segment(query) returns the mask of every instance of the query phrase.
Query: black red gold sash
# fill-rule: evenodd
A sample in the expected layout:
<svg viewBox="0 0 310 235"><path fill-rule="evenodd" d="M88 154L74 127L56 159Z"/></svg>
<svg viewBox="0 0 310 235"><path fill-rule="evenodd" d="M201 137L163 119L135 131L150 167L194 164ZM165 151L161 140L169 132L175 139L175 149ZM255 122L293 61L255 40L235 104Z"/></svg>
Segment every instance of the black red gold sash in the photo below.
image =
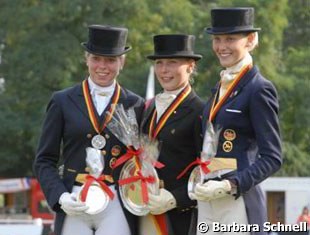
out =
<svg viewBox="0 0 310 235"><path fill-rule="evenodd" d="M110 115L108 115L105 117L101 126L100 125L99 121L95 113L95 108L91 97L87 80L84 80L82 84L84 97L86 104L90 120L96 132L99 134L103 131L108 123L111 119L115 110L117 104L119 100L120 94L120 85L117 83L113 94L111 100L111 104L109 110Z"/></svg>
<svg viewBox="0 0 310 235"><path fill-rule="evenodd" d="M252 65L253 64L247 64L249 65L245 65L236 76L236 77L232 83L229 86L226 92L222 98L221 97L217 103L216 101L219 93L220 85L215 96L214 97L212 105L210 111L209 117L208 121L209 120L211 123L215 117L217 113L220 109L224 103L228 98L231 94L234 89L239 83L241 79L244 75L246 73L251 69Z"/></svg>
<svg viewBox="0 0 310 235"><path fill-rule="evenodd" d="M157 117L157 113L156 109L154 109L150 123L149 130L149 138L151 139L155 139L171 115L177 108L186 98L190 93L191 91L191 86L187 85L177 96L174 100L165 111L162 115L158 121L157 125L156 123ZM154 229L157 231L157 234L164 235L168 235L167 215L166 214L163 214L159 215L149 215L152 220L155 227Z"/></svg>
<svg viewBox="0 0 310 235"><path fill-rule="evenodd" d="M183 89L165 111L160 118L157 124L156 125L157 113L156 108L154 111L151 120L149 128L149 138L154 139L156 138L158 134L161 130L171 115L176 109L185 99L189 94L191 91L191 86L189 85Z"/></svg>

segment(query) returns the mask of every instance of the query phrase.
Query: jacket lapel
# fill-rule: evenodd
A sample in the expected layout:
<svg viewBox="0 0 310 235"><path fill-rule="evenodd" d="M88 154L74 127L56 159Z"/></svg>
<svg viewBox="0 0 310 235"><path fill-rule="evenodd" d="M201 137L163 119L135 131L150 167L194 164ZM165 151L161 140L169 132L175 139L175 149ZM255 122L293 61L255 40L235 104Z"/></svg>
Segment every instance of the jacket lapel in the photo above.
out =
<svg viewBox="0 0 310 235"><path fill-rule="evenodd" d="M169 124L173 123L182 118L192 111L191 101L196 95L194 91L192 89L191 91L187 97L185 99L176 109L170 116L167 121L165 125L166 126L171 125Z"/></svg>
<svg viewBox="0 0 310 235"><path fill-rule="evenodd" d="M68 95L71 100L82 113L89 119L88 111L87 108L84 97L82 88L82 84L80 84L74 87L72 92Z"/></svg>
<svg viewBox="0 0 310 235"><path fill-rule="evenodd" d="M148 100L146 103L147 106L148 104L148 107L146 106L142 116L142 118L140 126L140 131L142 132L143 128L144 129L147 122L147 121L151 119L151 113L152 115L154 108L155 110L155 98L154 98L149 101L151 103L147 104Z"/></svg>
<svg viewBox="0 0 310 235"><path fill-rule="evenodd" d="M226 104L230 102L242 92L242 90L250 80L254 77L257 72L257 67L254 66L251 70L250 70L243 76L238 84L234 89L231 94L228 98L224 104Z"/></svg>
<svg viewBox="0 0 310 235"><path fill-rule="evenodd" d="M100 123L102 123L107 114L107 113L110 109L112 104L112 100L113 96L112 96L109 102L100 116L98 114L96 111L97 117L99 117ZM123 104L126 99L124 91L122 87L120 87L120 94L119 99L117 104ZM125 106L124 108L126 108Z"/></svg>
<svg viewBox="0 0 310 235"><path fill-rule="evenodd" d="M121 85L120 87L120 95L118 103L121 104L125 105L126 103L127 96L123 88L122 87ZM110 102L107 107L110 107L112 99L111 101L110 99ZM126 108L125 106L124 108Z"/></svg>
<svg viewBox="0 0 310 235"><path fill-rule="evenodd" d="M191 101L196 95L196 93L192 90L188 96L185 99L170 116L163 127L163 129L167 126L182 118L192 111ZM155 108L155 99L152 99L150 104L143 113L143 118L140 127L141 130L149 128L145 126L150 122L147 122L151 119L151 115L152 115Z"/></svg>
<svg viewBox="0 0 310 235"><path fill-rule="evenodd" d="M238 85L235 87L230 96L224 103L223 106L234 100L242 91L242 90L246 85L255 75L258 71L257 67L255 66L245 74L241 79ZM202 125L203 133L205 132L206 126L210 112L211 107L217 91L219 87L219 83L217 83L215 87L211 89L212 96L211 97L208 101L203 113Z"/></svg>

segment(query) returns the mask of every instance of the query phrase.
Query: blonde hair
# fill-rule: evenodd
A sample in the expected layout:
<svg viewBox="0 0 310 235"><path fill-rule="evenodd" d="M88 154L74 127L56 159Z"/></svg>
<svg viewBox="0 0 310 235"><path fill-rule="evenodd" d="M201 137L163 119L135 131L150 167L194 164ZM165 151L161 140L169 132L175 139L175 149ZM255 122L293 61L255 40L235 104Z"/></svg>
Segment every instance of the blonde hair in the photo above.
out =
<svg viewBox="0 0 310 235"><path fill-rule="evenodd" d="M253 51L258 45L258 33L256 32L252 32L248 34L248 36L252 34L253 36L253 40L250 42L248 42L248 48L249 52Z"/></svg>

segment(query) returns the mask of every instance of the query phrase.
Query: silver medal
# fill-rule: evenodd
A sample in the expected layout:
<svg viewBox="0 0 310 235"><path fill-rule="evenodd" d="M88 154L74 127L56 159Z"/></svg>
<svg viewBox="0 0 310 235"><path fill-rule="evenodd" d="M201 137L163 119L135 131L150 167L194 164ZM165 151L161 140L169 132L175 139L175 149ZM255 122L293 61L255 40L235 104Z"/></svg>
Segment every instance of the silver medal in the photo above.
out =
<svg viewBox="0 0 310 235"><path fill-rule="evenodd" d="M103 149L106 144L106 140L105 139L102 135L98 134L99 135L96 135L92 138L91 143L94 148L99 150Z"/></svg>

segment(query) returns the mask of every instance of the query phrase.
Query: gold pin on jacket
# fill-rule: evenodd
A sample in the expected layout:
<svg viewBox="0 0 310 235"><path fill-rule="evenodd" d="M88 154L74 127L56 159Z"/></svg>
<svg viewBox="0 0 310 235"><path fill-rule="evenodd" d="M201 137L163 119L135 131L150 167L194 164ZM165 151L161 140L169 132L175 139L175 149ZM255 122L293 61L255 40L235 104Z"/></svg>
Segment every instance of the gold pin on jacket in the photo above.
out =
<svg viewBox="0 0 310 235"><path fill-rule="evenodd" d="M223 135L225 139L226 140L231 141L235 139L236 137L236 132L234 130L230 129L226 129L223 134Z"/></svg>
<svg viewBox="0 0 310 235"><path fill-rule="evenodd" d="M231 152L233 148L233 143L230 141L225 141L222 146L223 150L226 152Z"/></svg>
<svg viewBox="0 0 310 235"><path fill-rule="evenodd" d="M121 147L118 145L116 145L112 147L111 151L111 155L114 157L118 157L120 155L121 151Z"/></svg>

